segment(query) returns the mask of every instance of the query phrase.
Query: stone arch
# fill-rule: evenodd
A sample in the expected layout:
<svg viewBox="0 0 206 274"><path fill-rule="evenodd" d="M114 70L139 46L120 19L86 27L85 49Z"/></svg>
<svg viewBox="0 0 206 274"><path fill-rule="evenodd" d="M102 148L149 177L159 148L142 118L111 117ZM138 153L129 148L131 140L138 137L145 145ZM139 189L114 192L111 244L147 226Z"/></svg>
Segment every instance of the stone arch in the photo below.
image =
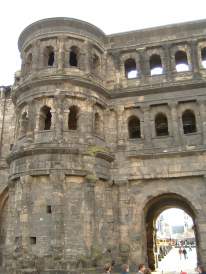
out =
<svg viewBox="0 0 206 274"><path fill-rule="evenodd" d="M78 128L78 124L79 108L75 105L73 105L69 107L68 123L68 129L71 130L77 130Z"/></svg>
<svg viewBox="0 0 206 274"><path fill-rule="evenodd" d="M175 52L175 59L176 71L178 72L185 71L189 71L189 63L187 53L185 50L183 50L180 49Z"/></svg>
<svg viewBox="0 0 206 274"><path fill-rule="evenodd" d="M163 113L157 113L155 117L155 126L156 136L167 136L169 135L168 128L168 121L167 116Z"/></svg>
<svg viewBox="0 0 206 274"><path fill-rule="evenodd" d="M51 108L46 105L45 104L42 108L41 106L39 117L39 130L50 130L51 128L52 123L52 119Z"/></svg>
<svg viewBox="0 0 206 274"><path fill-rule="evenodd" d="M184 134L186 134L193 133L197 131L196 123L196 119L195 114L192 110L188 109L186 109L182 114L182 118L183 130Z"/></svg>
<svg viewBox="0 0 206 274"><path fill-rule="evenodd" d="M79 65L79 48L75 46L73 46L70 48L69 59L69 65L73 67L78 67Z"/></svg>
<svg viewBox="0 0 206 274"><path fill-rule="evenodd" d="M140 120L137 116L133 115L128 118L128 130L129 138L132 139L141 138L141 131L140 124Z"/></svg>
<svg viewBox="0 0 206 274"><path fill-rule="evenodd" d="M150 57L149 61L150 65L150 70L151 76L156 75L163 74L163 69L161 56L158 54L152 54Z"/></svg>
<svg viewBox="0 0 206 274"><path fill-rule="evenodd" d="M53 47L51 46L47 46L44 50L44 66L47 67L53 67L55 62L55 52Z"/></svg>
<svg viewBox="0 0 206 274"><path fill-rule="evenodd" d="M194 231L196 239L197 247L197 255L199 255L199 231L198 226L196 222L198 213L193 204L186 198L179 194L172 192L164 193L154 196L153 196L148 199L144 208L144 215L146 242L147 247L146 249L148 265L152 270L155 270L157 266L157 261L155 257L155 247L156 249L155 243L156 239L155 228L155 224L158 216L165 210L171 208L179 208L183 210L193 219L194 227Z"/></svg>

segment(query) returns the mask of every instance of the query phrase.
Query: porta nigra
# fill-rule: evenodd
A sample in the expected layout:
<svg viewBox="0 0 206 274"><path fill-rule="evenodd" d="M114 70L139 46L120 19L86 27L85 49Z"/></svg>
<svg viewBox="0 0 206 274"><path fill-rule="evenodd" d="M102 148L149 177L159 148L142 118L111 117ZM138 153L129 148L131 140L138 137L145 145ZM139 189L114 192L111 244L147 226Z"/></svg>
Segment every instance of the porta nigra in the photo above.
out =
<svg viewBox="0 0 206 274"><path fill-rule="evenodd" d="M0 263L3 274L40 273L49 274L88 273L99 273L106 262L113 262L116 271L122 263L128 262L133 271L139 263L145 263L155 270L155 233L154 224L159 214L167 208L176 207L183 209L193 218L197 247L198 262L206 266L206 20L185 23L108 35L92 24L71 18L52 18L36 22L28 26L20 35L18 45L22 61L21 71L16 72L14 84L10 86L2 86L0 97Z"/></svg>

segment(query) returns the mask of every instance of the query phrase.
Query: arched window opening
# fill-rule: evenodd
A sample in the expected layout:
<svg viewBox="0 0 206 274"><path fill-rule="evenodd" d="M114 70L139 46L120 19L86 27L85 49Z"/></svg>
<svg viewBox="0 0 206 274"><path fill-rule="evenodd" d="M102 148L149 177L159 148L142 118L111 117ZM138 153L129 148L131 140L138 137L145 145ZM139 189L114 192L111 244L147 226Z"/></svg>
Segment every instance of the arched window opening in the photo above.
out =
<svg viewBox="0 0 206 274"><path fill-rule="evenodd" d="M77 67L78 65L78 49L75 47L71 47L70 55L69 58L69 62L70 66L72 66Z"/></svg>
<svg viewBox="0 0 206 274"><path fill-rule="evenodd" d="M47 106L43 106L41 109L40 114L39 129L40 130L50 130L51 128L51 118L52 120L51 108L50 108Z"/></svg>
<svg viewBox="0 0 206 274"><path fill-rule="evenodd" d="M201 49L201 59L203 68L206 68L206 47L205 47Z"/></svg>
<svg viewBox="0 0 206 274"><path fill-rule="evenodd" d="M135 116L133 116L129 118L128 126L129 138L132 139L141 138L140 122L139 118Z"/></svg>
<svg viewBox="0 0 206 274"><path fill-rule="evenodd" d="M72 106L68 109L70 110L69 114L68 123L68 129L71 130L77 130L78 124L78 110L77 106Z"/></svg>
<svg viewBox="0 0 206 274"><path fill-rule="evenodd" d="M162 63L160 55L154 54L150 57L150 68L151 76L156 75L158 75L163 74L163 70Z"/></svg>
<svg viewBox="0 0 206 274"><path fill-rule="evenodd" d="M156 115L155 120L155 124L156 136L167 136L169 134L168 131L168 121L166 115L165 115L161 113L160 113Z"/></svg>
<svg viewBox="0 0 206 274"><path fill-rule="evenodd" d="M49 67L53 67L54 65L55 59L55 55L53 47L48 47L45 49L44 56L44 65Z"/></svg>
<svg viewBox="0 0 206 274"><path fill-rule="evenodd" d="M94 123L94 130L97 135L100 135L102 132L102 123L101 118L99 114L99 113L96 112L95 114Z"/></svg>
<svg viewBox="0 0 206 274"><path fill-rule="evenodd" d="M97 73L99 72L100 68L100 58L95 54L93 54L92 59L92 70Z"/></svg>
<svg viewBox="0 0 206 274"><path fill-rule="evenodd" d="M179 72L185 71L189 71L189 66L186 52L184 51L180 50L175 53L175 57L176 71Z"/></svg>
<svg viewBox="0 0 206 274"><path fill-rule="evenodd" d="M131 58L129 59L127 59L124 64L125 70L125 75L127 79L130 79L137 78L138 74L138 73L135 60Z"/></svg>
<svg viewBox="0 0 206 274"><path fill-rule="evenodd" d="M183 113L182 118L183 128L184 134L188 134L191 133L196 132L196 119L194 114L191 110L187 110Z"/></svg>
<svg viewBox="0 0 206 274"><path fill-rule="evenodd" d="M30 72L31 72L32 68L32 53L31 53L27 56L26 63L26 74Z"/></svg>

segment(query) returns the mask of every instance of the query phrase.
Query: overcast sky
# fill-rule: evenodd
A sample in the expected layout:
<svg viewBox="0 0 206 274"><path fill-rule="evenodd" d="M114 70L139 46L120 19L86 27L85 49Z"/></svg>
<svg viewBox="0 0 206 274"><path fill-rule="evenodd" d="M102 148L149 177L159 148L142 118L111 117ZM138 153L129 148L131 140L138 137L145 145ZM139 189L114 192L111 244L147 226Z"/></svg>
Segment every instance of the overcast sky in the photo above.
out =
<svg viewBox="0 0 206 274"><path fill-rule="evenodd" d="M184 215L186 214L183 210L176 208L170 208L172 209L168 209L164 211L163 211L161 215L163 215L166 222L172 226L179 225L184 225ZM188 215L187 214L188 218L188 223L190 228L191 227L193 226L193 222L192 218Z"/></svg>
<svg viewBox="0 0 206 274"><path fill-rule="evenodd" d="M0 85L8 85L13 83L14 74L20 67L20 59L17 46L17 42L19 35L24 28L33 22L44 18L53 17L71 17L87 21L99 27L107 34L132 30L180 22L202 19L206 19L206 0L126 0L60 0L56 1L48 0L1 0L0 9L1 13L0 18Z"/></svg>

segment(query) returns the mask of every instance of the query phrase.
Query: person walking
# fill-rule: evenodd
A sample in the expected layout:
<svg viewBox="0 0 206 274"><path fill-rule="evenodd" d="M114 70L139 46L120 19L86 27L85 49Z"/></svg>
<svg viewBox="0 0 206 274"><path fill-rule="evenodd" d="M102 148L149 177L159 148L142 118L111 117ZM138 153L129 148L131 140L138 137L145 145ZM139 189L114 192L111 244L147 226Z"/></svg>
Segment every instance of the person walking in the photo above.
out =
<svg viewBox="0 0 206 274"><path fill-rule="evenodd" d="M122 270L121 274L129 274L129 265L125 264L122 265Z"/></svg>
<svg viewBox="0 0 206 274"><path fill-rule="evenodd" d="M179 254L180 258L181 261L182 255L182 248L180 246L179 250Z"/></svg>
<svg viewBox="0 0 206 274"><path fill-rule="evenodd" d="M187 252L185 246L182 252L184 256L184 259L187 259Z"/></svg>
<svg viewBox="0 0 206 274"><path fill-rule="evenodd" d="M144 272L146 268L144 264L140 264L138 268L138 273L136 274L144 274Z"/></svg>

